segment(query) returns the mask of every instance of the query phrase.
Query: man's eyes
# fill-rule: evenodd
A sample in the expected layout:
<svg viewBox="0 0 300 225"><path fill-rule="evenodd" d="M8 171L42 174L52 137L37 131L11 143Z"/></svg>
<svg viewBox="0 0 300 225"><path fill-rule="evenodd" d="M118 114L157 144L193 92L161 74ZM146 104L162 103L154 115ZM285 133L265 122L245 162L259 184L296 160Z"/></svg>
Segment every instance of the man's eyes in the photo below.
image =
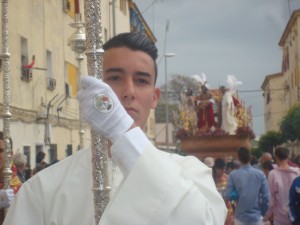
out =
<svg viewBox="0 0 300 225"><path fill-rule="evenodd" d="M107 78L106 77L105 81L116 81L120 80L120 77L118 76L112 76Z"/></svg>
<svg viewBox="0 0 300 225"><path fill-rule="evenodd" d="M148 84L151 82L147 79L143 78L135 78L133 82L137 83L135 84L144 85ZM106 78L105 77L104 81L107 82L122 81L123 78L120 76L111 76Z"/></svg>
<svg viewBox="0 0 300 225"><path fill-rule="evenodd" d="M150 82L148 80L144 79L137 79L137 82L141 84L147 84Z"/></svg>

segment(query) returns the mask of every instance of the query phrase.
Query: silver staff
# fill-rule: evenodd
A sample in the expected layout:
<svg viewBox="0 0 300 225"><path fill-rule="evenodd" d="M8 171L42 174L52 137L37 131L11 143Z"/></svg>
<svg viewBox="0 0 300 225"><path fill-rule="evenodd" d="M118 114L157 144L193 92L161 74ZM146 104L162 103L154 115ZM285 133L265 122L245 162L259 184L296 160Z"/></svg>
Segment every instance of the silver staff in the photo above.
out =
<svg viewBox="0 0 300 225"><path fill-rule="evenodd" d="M8 0L2 0L2 11L1 9L2 17L2 54L1 54L3 73L3 131L5 146L5 167L3 172L4 176L4 187L5 189L9 188L11 175L12 174L10 166L11 150L11 145L9 140L10 134L10 120L11 116L10 109L10 77L9 60L10 58L8 42Z"/></svg>
<svg viewBox="0 0 300 225"><path fill-rule="evenodd" d="M109 199L110 191L108 175L108 143L106 138L102 136L99 136L96 131L91 130L92 146L92 154L93 176L94 205L95 211L95 224L98 225L101 217L108 203ZM86 35L86 49L87 60L88 74L97 78L102 78L102 62L103 48L102 50L103 43L102 36L101 13L100 7L101 3L101 0L84 0L84 7Z"/></svg>

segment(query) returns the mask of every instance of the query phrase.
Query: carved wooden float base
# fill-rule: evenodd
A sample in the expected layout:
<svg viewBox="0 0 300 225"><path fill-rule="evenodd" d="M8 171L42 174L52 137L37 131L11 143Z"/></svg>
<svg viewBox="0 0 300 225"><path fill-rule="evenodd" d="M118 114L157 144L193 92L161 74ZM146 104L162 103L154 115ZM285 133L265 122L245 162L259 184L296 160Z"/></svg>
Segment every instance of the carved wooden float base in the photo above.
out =
<svg viewBox="0 0 300 225"><path fill-rule="evenodd" d="M181 140L181 149L185 152L190 155L196 156L197 158L202 159L206 157L231 157L236 158L236 152L239 147L246 147L251 149L251 140L247 137L241 137L234 135L226 135L228 136L216 137L202 137L198 136L188 137Z"/></svg>

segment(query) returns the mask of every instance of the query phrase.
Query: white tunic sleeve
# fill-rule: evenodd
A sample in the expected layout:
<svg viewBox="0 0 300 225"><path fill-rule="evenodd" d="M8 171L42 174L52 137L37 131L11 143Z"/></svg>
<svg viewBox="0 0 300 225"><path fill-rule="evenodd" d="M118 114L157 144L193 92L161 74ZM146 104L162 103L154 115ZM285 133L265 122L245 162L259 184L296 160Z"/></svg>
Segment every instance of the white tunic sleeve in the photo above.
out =
<svg viewBox="0 0 300 225"><path fill-rule="evenodd" d="M124 182L120 186L104 212L99 225L111 225L120 224L124 225L141 224L155 225L156 224L177 225L187 224L220 225L224 223L227 214L227 210L223 200L217 191L211 174L211 170L194 157L183 157L166 153L157 149L149 142L147 146L133 166L130 172ZM123 146L132 146L130 139L122 139Z"/></svg>

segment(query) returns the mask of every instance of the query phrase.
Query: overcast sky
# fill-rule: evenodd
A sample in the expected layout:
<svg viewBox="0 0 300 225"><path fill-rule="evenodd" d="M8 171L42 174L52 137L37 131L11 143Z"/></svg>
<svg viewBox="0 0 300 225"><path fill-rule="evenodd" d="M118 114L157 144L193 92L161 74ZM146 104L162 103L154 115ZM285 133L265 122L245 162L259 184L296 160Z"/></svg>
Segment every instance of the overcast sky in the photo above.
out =
<svg viewBox="0 0 300 225"><path fill-rule="evenodd" d="M239 96L245 101L246 105L252 107L253 121L253 127L257 136L264 134L264 113L262 91L256 91L260 89L266 75L277 73L281 71L281 65L282 51L278 44L287 23L293 10L300 8L300 0L276 0L135 0L135 2L157 39L157 45L160 57L162 56L165 48L167 53L176 53L174 57L168 58L167 67L169 77L173 74L190 75L205 73L209 84L213 88L217 88L221 85L226 85L226 78L227 74L235 75L238 80L242 81L243 85L239 86ZM158 86L164 84L165 78L164 60L159 59L159 71ZM169 29L166 34L166 25L169 19ZM242 92L249 89L251 92Z"/></svg>

